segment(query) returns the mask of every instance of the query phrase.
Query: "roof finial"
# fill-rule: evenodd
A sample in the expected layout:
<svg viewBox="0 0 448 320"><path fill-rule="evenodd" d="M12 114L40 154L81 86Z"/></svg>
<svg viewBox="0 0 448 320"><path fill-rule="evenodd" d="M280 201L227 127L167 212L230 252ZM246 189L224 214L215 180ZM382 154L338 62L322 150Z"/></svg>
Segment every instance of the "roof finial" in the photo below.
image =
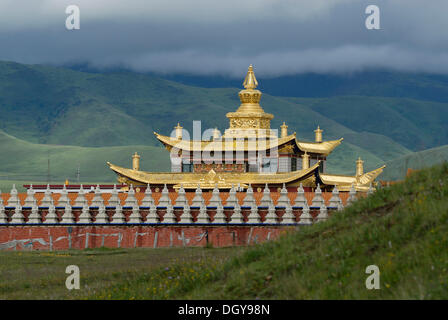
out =
<svg viewBox="0 0 448 320"><path fill-rule="evenodd" d="M251 64L248 69L248 70L247 74L243 83L244 88L249 89L254 89L258 86L258 82L257 81L254 73L252 64Z"/></svg>
<svg viewBox="0 0 448 320"><path fill-rule="evenodd" d="M282 126L281 124L281 137L283 138L287 136L288 134L287 135L287 130L288 126L287 126L284 121Z"/></svg>
<svg viewBox="0 0 448 320"><path fill-rule="evenodd" d="M320 142L318 143L322 142L322 134L323 130L318 126L316 130L314 130L315 134L315 142Z"/></svg>
<svg viewBox="0 0 448 320"><path fill-rule="evenodd" d="M140 155L136 154L138 153L136 151L135 154L132 156L132 160L133 170L137 170L138 172L139 168L139 165Z"/></svg>
<svg viewBox="0 0 448 320"><path fill-rule="evenodd" d="M356 175L357 177L362 176L364 172L363 165L364 161L359 157L357 161L356 162Z"/></svg>
<svg viewBox="0 0 448 320"><path fill-rule="evenodd" d="M180 126L180 124L179 122L175 128L175 132L176 138L177 139L181 140L183 135L182 132L183 127Z"/></svg>

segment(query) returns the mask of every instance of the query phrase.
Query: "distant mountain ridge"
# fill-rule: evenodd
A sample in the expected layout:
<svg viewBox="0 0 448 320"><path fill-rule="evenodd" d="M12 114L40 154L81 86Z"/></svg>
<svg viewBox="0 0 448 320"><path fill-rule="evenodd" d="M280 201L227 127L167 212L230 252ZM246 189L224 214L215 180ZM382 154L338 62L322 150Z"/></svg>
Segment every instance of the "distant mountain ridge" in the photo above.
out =
<svg viewBox="0 0 448 320"><path fill-rule="evenodd" d="M274 77L265 77L259 76L260 89L264 92L274 96L319 98L349 95L376 96L403 98L403 97L420 100L426 100L440 102L448 102L448 75L417 73L394 72L385 70L383 71L363 71L341 74L329 74L307 73ZM166 79L189 85L211 88L224 87L241 87L242 80L223 76L206 76L186 74L159 75Z"/></svg>
<svg viewBox="0 0 448 320"><path fill-rule="evenodd" d="M387 162L386 164L387 166L383 173L381 177L382 180L396 180L403 179L406 175L408 169L419 170L444 162L448 161L448 145L444 145L446 146L442 146L418 152L412 153L396 159Z"/></svg>
<svg viewBox="0 0 448 320"><path fill-rule="evenodd" d="M387 97L407 98L440 102L448 102L448 75L439 74L403 72L378 69L341 73L314 73L310 72L297 74L278 76L265 76L261 73L257 73L257 77L260 81L259 88L264 92L273 96L319 98L346 95L378 96ZM196 86L206 88L240 88L243 81L238 77L219 75L205 75L182 73L175 73L163 74L148 72L146 74L191 86ZM125 68L113 67L102 69L93 67L86 63L67 64L65 67L73 70L91 73L103 73L128 72ZM257 72L257 65L254 70Z"/></svg>

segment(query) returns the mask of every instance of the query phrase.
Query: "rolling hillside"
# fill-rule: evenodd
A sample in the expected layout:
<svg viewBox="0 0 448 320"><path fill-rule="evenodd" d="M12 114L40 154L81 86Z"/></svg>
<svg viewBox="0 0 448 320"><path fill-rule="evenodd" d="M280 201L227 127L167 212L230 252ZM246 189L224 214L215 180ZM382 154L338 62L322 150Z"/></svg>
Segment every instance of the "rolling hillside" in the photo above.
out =
<svg viewBox="0 0 448 320"><path fill-rule="evenodd" d="M441 102L448 102L448 76L440 74L413 73L381 70L368 70L359 72L322 74L314 73L307 73L283 76L263 77L259 87L262 91L275 96L292 97L325 98L338 96L351 95L392 97ZM212 88L221 87L240 87L242 80L223 76L211 75L173 74L159 75L170 80L189 85ZM71 66L75 69L89 71L86 65ZM93 72L98 72L98 70L89 70Z"/></svg>
<svg viewBox="0 0 448 320"><path fill-rule="evenodd" d="M136 144L157 145L152 132L156 131L169 134L179 120L186 129L191 129L191 121L201 119L203 129L217 127L222 130L229 126L225 114L239 107L238 88L202 88L189 86L148 75L127 72L115 73L90 73L45 66L0 62L0 129L12 135L30 142L86 146L110 146ZM324 129L324 138L333 139L348 135L355 144L370 151L374 149L373 144L389 144L392 140L413 151L448 143L447 129L442 124L448 120L448 109L447 104L405 99L357 96L335 97L320 99L281 98L264 94L261 103L265 110L276 115L271 126L278 128L286 119L291 131L296 131L300 138L313 139L313 131L318 124ZM378 134L374 143L358 145L361 139L354 137L363 131ZM408 151L398 147L397 152L401 155ZM415 137L423 137L416 141Z"/></svg>
<svg viewBox="0 0 448 320"><path fill-rule="evenodd" d="M448 143L448 104L429 101L416 100L405 98L374 97L358 96L337 96L339 97L311 99L291 98L291 100L309 106L312 110L332 119L345 126L357 132L365 131L373 133L385 135L407 148L414 151L418 151Z"/></svg>
<svg viewBox="0 0 448 320"><path fill-rule="evenodd" d="M419 152L416 152L393 160L386 163L387 166L384 171L381 177L382 180L397 180L404 179L409 168L411 169L418 170L435 165L448 160L448 145L430 149Z"/></svg>
<svg viewBox="0 0 448 320"><path fill-rule="evenodd" d="M119 165L130 167L132 154L137 150L141 156L141 165L148 170L167 170L169 165L168 155L161 147L143 146L90 147L66 146L34 144L18 139L0 131L0 144L2 152L0 154L0 189L7 193L15 182L20 189L22 184L35 183L47 183L48 156L50 160L50 174L52 183L63 183L67 178L71 183L76 183L78 165L80 169L80 183L116 183L116 175L107 167L106 160Z"/></svg>

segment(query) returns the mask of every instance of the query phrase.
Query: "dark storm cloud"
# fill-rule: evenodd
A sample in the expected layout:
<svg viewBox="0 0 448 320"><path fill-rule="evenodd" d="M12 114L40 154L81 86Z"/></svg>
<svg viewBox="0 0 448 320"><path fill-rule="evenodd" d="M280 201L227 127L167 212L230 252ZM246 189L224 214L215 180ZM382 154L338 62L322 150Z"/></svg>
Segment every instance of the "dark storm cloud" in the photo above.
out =
<svg viewBox="0 0 448 320"><path fill-rule="evenodd" d="M408 71L420 71L448 73L448 21L445 17L448 7L448 1L398 0L380 1L336 0L282 1L278 0L218 1L193 0L149 1L138 0L128 1L109 0L85 1L46 0L29 2L29 6L19 6L15 1L3 0L0 6L0 59L29 63L45 63L60 64L78 62L86 62L97 67L123 66L140 71L210 73L238 75L251 63L258 66L257 74L275 75L310 71L321 72L347 72L371 68L385 68ZM78 4L81 11L81 30L67 31L65 27L65 7L70 4ZM368 4L377 4L381 11L381 30L366 30L364 23L366 16L365 9Z"/></svg>

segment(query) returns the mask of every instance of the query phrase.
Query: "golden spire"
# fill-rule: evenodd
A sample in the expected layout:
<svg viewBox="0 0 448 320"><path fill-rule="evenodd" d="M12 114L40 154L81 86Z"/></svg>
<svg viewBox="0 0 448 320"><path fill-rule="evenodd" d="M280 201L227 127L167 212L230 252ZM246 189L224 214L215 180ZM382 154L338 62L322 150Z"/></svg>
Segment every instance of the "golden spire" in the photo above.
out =
<svg viewBox="0 0 448 320"><path fill-rule="evenodd" d="M253 65L250 65L246 76L243 83L244 89L239 92L239 96L241 103L240 107L234 112L228 112L225 117L229 118L230 124L230 128L225 132L224 136L233 135L237 135L240 130L242 132L248 130L254 133L262 128L262 132L270 128L270 121L274 116L271 114L265 113L259 103L262 95L261 91L255 89L258 85L253 69Z"/></svg>
<svg viewBox="0 0 448 320"><path fill-rule="evenodd" d="M247 74L243 83L244 88L249 89L254 89L258 86L258 82L257 81L254 73L252 64L251 64L248 69L248 70Z"/></svg>

